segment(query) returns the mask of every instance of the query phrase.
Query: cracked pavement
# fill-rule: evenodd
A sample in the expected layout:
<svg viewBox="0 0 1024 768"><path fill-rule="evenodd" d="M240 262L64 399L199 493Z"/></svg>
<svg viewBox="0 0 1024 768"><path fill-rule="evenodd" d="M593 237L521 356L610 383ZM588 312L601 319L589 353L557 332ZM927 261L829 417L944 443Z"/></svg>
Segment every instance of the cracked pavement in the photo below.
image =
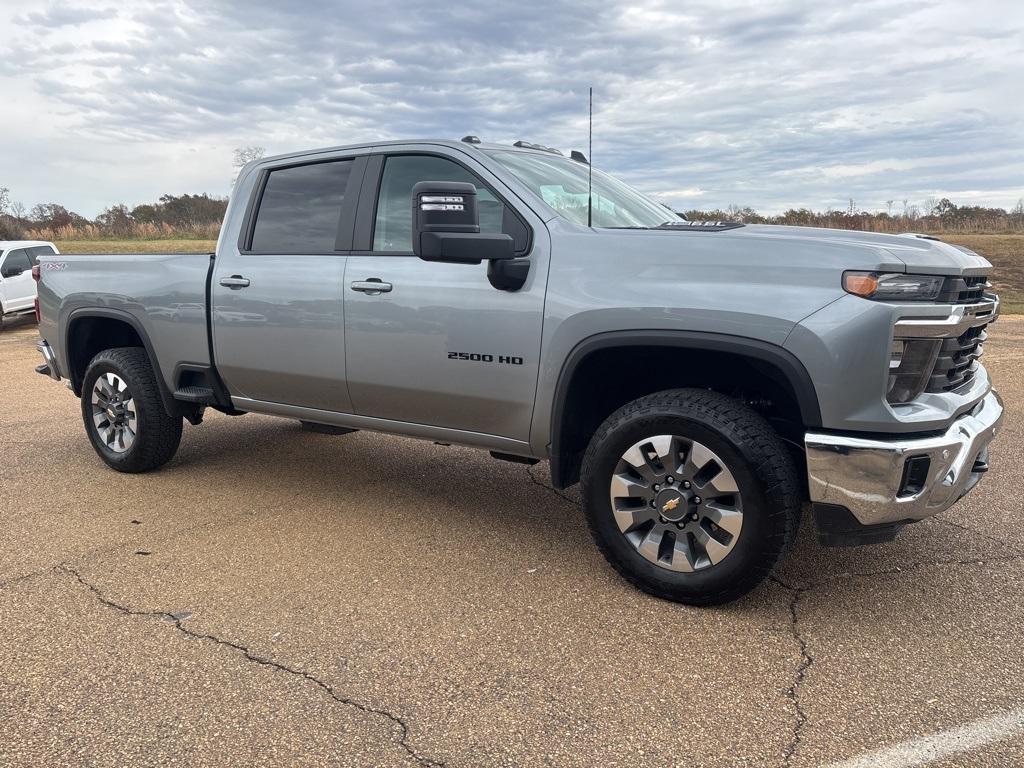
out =
<svg viewBox="0 0 1024 768"><path fill-rule="evenodd" d="M985 357L1010 412L992 453L992 472L970 497L938 518L910 527L893 544L849 550L820 549L808 518L796 547L771 581L740 602L714 610L690 609L649 598L619 580L592 546L574 491L552 492L545 467L494 462L485 453L366 433L338 436L303 433L294 422L255 416L233 419L214 413L201 428L187 427L179 454L163 471L145 476L118 475L99 463L82 432L77 401L61 386L35 375L34 325L21 323L0 332L0 379L5 401L19 404L0 413L0 765L72 765L673 766L821 766L1020 706L1024 699L1024 503L1019 486L1023 471L1024 318L1002 318L993 328ZM1017 736L948 760L942 766L1000 766L1024 763L1024 744Z"/></svg>

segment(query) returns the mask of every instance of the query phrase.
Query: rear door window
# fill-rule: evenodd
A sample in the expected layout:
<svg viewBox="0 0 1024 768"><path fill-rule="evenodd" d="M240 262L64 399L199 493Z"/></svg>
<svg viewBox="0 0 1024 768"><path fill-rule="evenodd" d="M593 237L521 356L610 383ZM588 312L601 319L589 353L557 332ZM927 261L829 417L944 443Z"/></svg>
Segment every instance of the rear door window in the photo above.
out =
<svg viewBox="0 0 1024 768"><path fill-rule="evenodd" d="M271 170L265 184L256 217L251 244L251 251L277 254L330 252L335 250L341 212L351 175L354 160L347 159Z"/></svg>
<svg viewBox="0 0 1024 768"><path fill-rule="evenodd" d="M33 266L38 265L38 257L53 255L57 252L52 247L47 245L48 246L37 246L27 249Z"/></svg>

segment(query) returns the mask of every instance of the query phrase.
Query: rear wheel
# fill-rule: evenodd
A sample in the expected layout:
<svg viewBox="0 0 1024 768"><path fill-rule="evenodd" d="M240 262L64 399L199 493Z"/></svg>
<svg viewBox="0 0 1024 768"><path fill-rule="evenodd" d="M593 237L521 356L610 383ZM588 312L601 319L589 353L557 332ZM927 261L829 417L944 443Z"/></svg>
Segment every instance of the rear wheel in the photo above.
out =
<svg viewBox="0 0 1024 768"><path fill-rule="evenodd" d="M632 402L610 416L591 439L582 468L584 506L591 532L603 553L620 574L643 590L662 598L695 605L717 605L740 597L767 577L795 535L800 513L800 488L796 470L784 444L761 416L736 400L714 392L682 389L657 393Z"/></svg>
<svg viewBox="0 0 1024 768"><path fill-rule="evenodd" d="M145 351L135 346L105 350L97 354L90 363L83 381L81 404L86 431L94 448L103 461L115 470L131 473L145 472L160 467L175 455L182 433L182 417L169 415L163 407L155 374Z"/></svg>

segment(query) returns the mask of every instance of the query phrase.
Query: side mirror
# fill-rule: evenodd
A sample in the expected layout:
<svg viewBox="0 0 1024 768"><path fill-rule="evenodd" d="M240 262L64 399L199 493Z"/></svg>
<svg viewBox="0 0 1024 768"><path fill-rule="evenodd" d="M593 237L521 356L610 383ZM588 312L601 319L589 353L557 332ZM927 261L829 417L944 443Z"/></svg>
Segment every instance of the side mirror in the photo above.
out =
<svg viewBox="0 0 1024 768"><path fill-rule="evenodd" d="M413 250L418 257L426 261L472 264L479 264L483 261L507 260L515 258L513 237L505 234L480 234L476 187L472 183L460 182L424 181L414 185L412 192Z"/></svg>

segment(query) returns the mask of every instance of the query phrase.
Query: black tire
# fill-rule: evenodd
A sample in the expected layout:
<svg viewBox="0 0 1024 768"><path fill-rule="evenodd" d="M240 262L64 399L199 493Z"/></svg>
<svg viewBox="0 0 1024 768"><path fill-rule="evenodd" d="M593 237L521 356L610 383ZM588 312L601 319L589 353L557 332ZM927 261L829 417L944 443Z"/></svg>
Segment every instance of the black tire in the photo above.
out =
<svg viewBox="0 0 1024 768"><path fill-rule="evenodd" d="M610 564L627 580L648 593L664 599L697 606L715 605L733 601L759 585L771 572L795 537L801 515L800 479L786 446L764 418L737 400L707 390L679 389L655 393L627 404L608 417L593 436L584 457L581 474L584 509L593 538ZM743 525L730 552L720 562L691 572L677 572L660 566L643 557L616 524L609 492L612 476L624 452L639 441L662 433L699 441L727 463L742 499Z"/></svg>
<svg viewBox="0 0 1024 768"><path fill-rule="evenodd" d="M81 408L87 434L96 452L107 465L120 472L137 473L151 471L163 465L175 455L182 435L182 417L169 415L163 405L156 376L145 350L137 347L124 347L102 350L91 361L86 371L82 387ZM113 373L125 383L134 401L136 424L134 443L124 452L113 451L102 439L93 418L92 395L97 379L108 373Z"/></svg>

